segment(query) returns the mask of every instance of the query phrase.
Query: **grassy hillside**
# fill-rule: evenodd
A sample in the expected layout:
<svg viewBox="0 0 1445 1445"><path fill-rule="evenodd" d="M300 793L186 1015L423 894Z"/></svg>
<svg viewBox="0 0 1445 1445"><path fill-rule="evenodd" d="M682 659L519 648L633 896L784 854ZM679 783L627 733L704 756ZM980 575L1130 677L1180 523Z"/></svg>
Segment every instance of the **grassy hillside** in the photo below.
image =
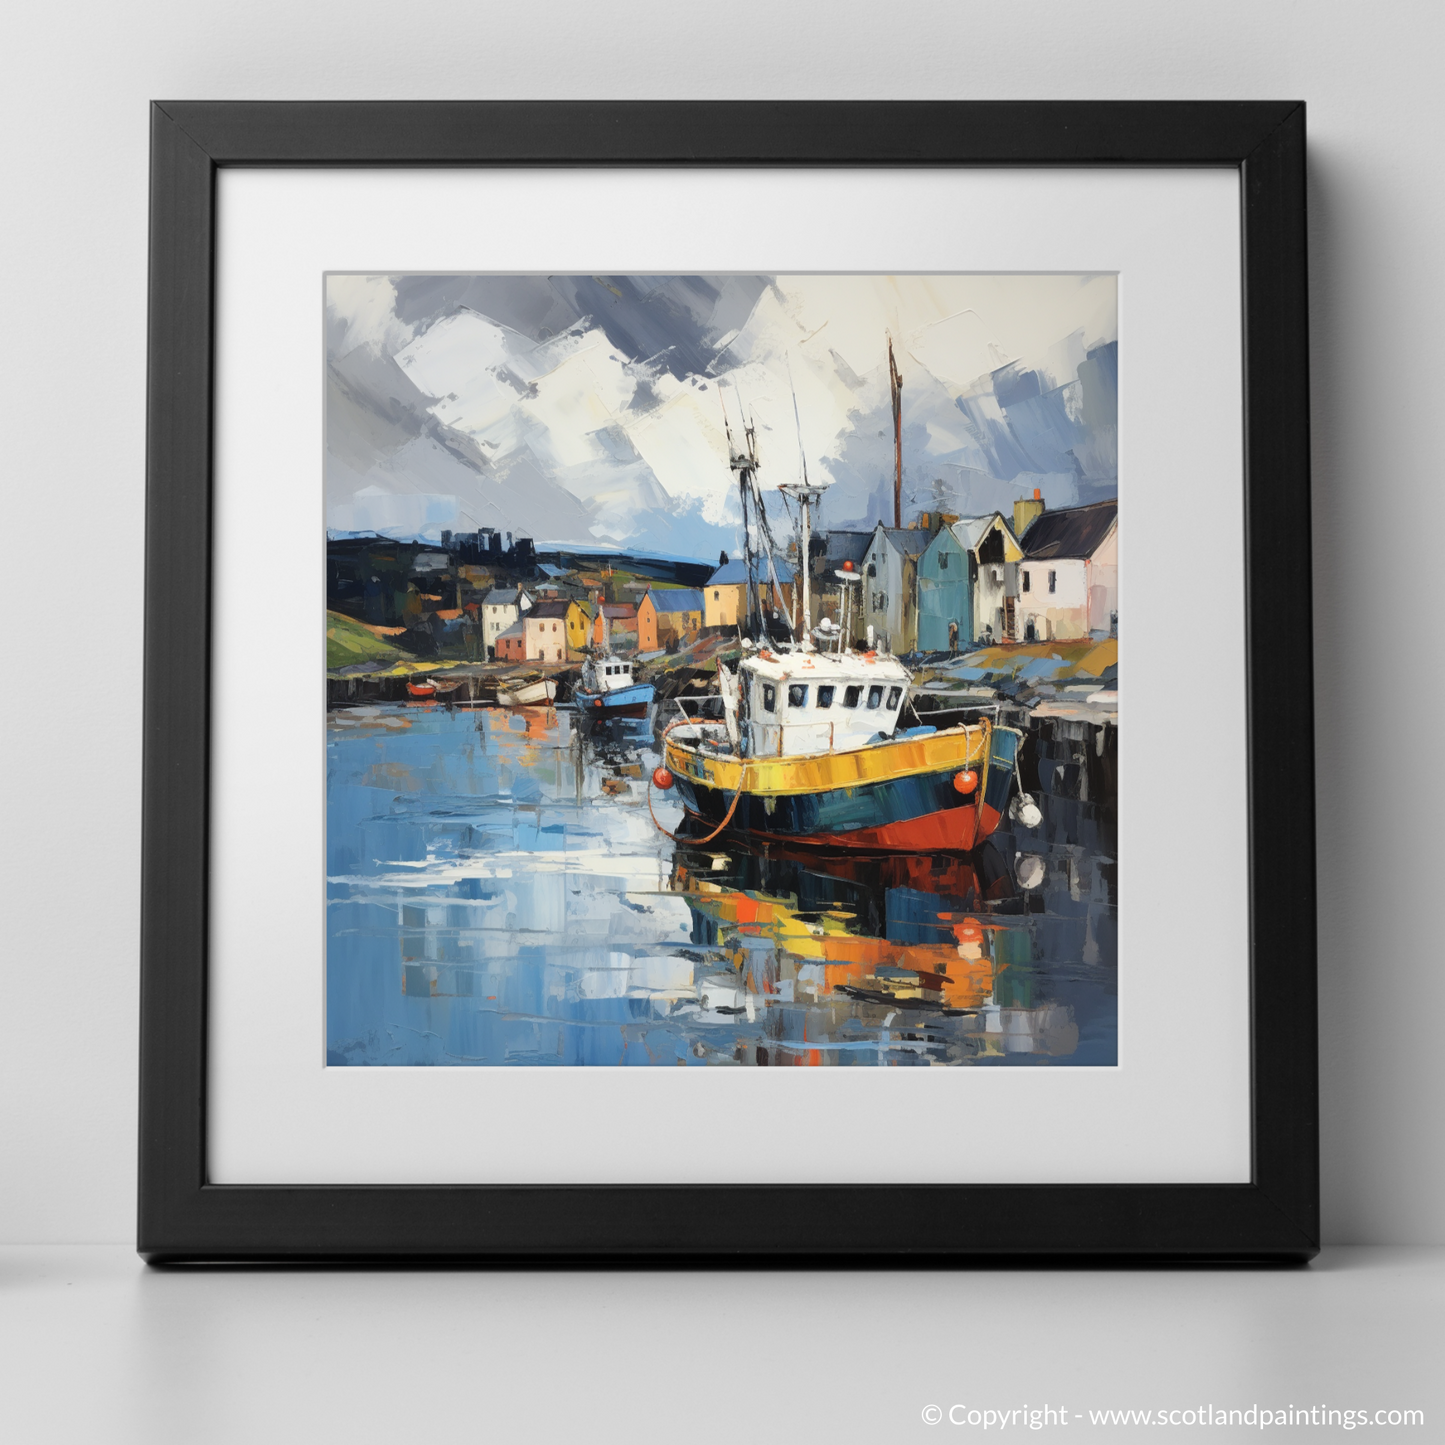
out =
<svg viewBox="0 0 1445 1445"><path fill-rule="evenodd" d="M393 662L407 655L375 634L379 631L337 612L327 611L327 668L333 670L366 661L380 661Z"/></svg>

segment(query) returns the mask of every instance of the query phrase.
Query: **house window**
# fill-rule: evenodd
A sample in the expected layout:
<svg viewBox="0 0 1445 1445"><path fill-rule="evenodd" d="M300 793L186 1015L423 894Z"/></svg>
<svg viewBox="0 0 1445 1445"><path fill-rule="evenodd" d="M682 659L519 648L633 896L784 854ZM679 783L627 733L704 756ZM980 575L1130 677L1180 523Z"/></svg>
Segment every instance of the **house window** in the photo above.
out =
<svg viewBox="0 0 1445 1445"><path fill-rule="evenodd" d="M714 601L720 600L720 591L715 589L714 594Z"/></svg>
<svg viewBox="0 0 1445 1445"><path fill-rule="evenodd" d="M901 698L901 688L897 686L889 688L886 705L889 710L897 709Z"/></svg>
<svg viewBox="0 0 1445 1445"><path fill-rule="evenodd" d="M948 553L944 552L939 554L939 564L940 570L948 570Z"/></svg>
<svg viewBox="0 0 1445 1445"><path fill-rule="evenodd" d="M876 578L877 574L877 568L875 563L869 563L867 567L867 576L871 579Z"/></svg>
<svg viewBox="0 0 1445 1445"><path fill-rule="evenodd" d="M773 685L764 683L762 687L762 700L763 710L770 713L775 711L776 691Z"/></svg>
<svg viewBox="0 0 1445 1445"><path fill-rule="evenodd" d="M858 706L861 694L861 686L853 685L846 688L844 698L844 706L851 709Z"/></svg>
<svg viewBox="0 0 1445 1445"><path fill-rule="evenodd" d="M788 688L788 702L790 707L802 708L807 706L808 686L804 684L790 684Z"/></svg>
<svg viewBox="0 0 1445 1445"><path fill-rule="evenodd" d="M881 706L883 694L883 689L881 685L871 685L868 692L867 705L868 709L875 710Z"/></svg>
<svg viewBox="0 0 1445 1445"><path fill-rule="evenodd" d="M1057 573L1053 570L1049 570L1048 575L1048 589L1051 594L1056 592Z"/></svg>
<svg viewBox="0 0 1445 1445"><path fill-rule="evenodd" d="M1031 575L1026 569L1022 575L1022 591L1026 593L1031 590Z"/></svg>

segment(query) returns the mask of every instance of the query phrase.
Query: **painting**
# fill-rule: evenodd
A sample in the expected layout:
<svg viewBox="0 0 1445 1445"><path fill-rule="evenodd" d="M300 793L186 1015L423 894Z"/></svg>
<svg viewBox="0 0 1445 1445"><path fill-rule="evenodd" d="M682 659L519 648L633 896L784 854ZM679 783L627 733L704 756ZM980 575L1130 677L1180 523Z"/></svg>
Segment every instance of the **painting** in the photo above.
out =
<svg viewBox="0 0 1445 1445"><path fill-rule="evenodd" d="M533 275L330 273L325 278L326 1064L331 1067L1110 1067L1118 1065L1118 307L1114 274Z"/></svg>

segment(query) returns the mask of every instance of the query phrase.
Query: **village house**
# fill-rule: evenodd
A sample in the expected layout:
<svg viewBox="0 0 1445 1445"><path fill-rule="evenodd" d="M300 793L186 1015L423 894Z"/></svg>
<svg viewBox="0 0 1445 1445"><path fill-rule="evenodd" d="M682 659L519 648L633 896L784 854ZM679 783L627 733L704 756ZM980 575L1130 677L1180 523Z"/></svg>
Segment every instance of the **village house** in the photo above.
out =
<svg viewBox="0 0 1445 1445"><path fill-rule="evenodd" d="M872 535L862 566L863 574L859 629L866 639L866 627L872 626L876 643L897 655L913 652L917 644L918 561L931 541L930 531L920 527L889 529L879 523Z"/></svg>
<svg viewBox="0 0 1445 1445"><path fill-rule="evenodd" d="M523 623L518 621L496 636L494 647L495 659L499 661L520 662L526 659L526 642Z"/></svg>
<svg viewBox="0 0 1445 1445"><path fill-rule="evenodd" d="M702 591L679 588L648 588L637 607L638 649L645 653L663 649L694 637L703 625L704 605Z"/></svg>
<svg viewBox="0 0 1445 1445"><path fill-rule="evenodd" d="M991 643L1015 637L1018 566L1024 551L1002 514L994 512L982 517L962 518L940 528L918 561L917 649L924 652L952 651L975 642Z"/></svg>
<svg viewBox="0 0 1445 1445"><path fill-rule="evenodd" d="M572 599L567 603L566 620L567 647L572 651L581 652L587 647L594 620L594 610L591 604L579 599Z"/></svg>
<svg viewBox="0 0 1445 1445"><path fill-rule="evenodd" d="M539 602L529 610L521 620L524 636L524 655L527 660L554 662L566 661L567 642L566 627L568 603L560 600L547 600Z"/></svg>
<svg viewBox="0 0 1445 1445"><path fill-rule="evenodd" d="M533 600L523 589L509 588L497 588L488 592L482 600L481 607L483 642L489 656L501 656L495 649L500 635L518 622L522 614L533 606Z"/></svg>
<svg viewBox="0 0 1445 1445"><path fill-rule="evenodd" d="M812 582L810 594L811 625L815 625L825 616L831 616L835 622L840 622L842 615L842 590L845 585L837 575L845 570L861 576L863 560L873 536L872 531L835 530L826 534L821 548L816 548L812 557Z"/></svg>
<svg viewBox="0 0 1445 1445"><path fill-rule="evenodd" d="M630 603L603 603L598 604L593 624L592 641L594 646L614 651L634 650L637 646L638 620L636 607Z"/></svg>
<svg viewBox="0 0 1445 1445"><path fill-rule="evenodd" d="M733 627L745 620L749 574L745 560L739 559L725 563L709 579L704 592L704 626L709 627L724 626ZM780 560L775 563L779 594L772 598L773 607L791 620L793 573L786 563ZM765 560L754 563L756 577L761 583L765 592L771 587L772 578Z"/></svg>
<svg viewBox="0 0 1445 1445"><path fill-rule="evenodd" d="M1019 566L1018 627L1023 641L1100 637L1116 634L1118 606L1117 559L1117 501L1111 500L1084 506L1043 513L1033 520L1022 540L1023 558Z"/></svg>

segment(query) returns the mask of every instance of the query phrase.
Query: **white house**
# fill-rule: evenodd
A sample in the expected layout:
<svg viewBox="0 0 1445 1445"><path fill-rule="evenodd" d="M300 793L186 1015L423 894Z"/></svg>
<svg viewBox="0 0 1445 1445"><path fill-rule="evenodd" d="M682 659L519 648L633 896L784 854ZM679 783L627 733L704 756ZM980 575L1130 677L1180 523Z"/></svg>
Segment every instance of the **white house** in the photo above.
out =
<svg viewBox="0 0 1445 1445"><path fill-rule="evenodd" d="M567 631L567 614L571 602L564 600L546 600L538 603L523 615L524 655L527 660L562 662L566 660L568 646Z"/></svg>
<svg viewBox="0 0 1445 1445"><path fill-rule="evenodd" d="M1032 522L1022 540L1024 556L1019 566L1018 623L1020 641L1107 636L1117 631L1118 597L1117 501L1109 501L1042 514Z"/></svg>
<svg viewBox="0 0 1445 1445"><path fill-rule="evenodd" d="M531 610L534 600L522 589L497 589L488 591L482 603L483 640L488 656L494 655L497 638L520 620L522 613Z"/></svg>
<svg viewBox="0 0 1445 1445"><path fill-rule="evenodd" d="M877 642L895 654L904 654L915 650L917 642L917 574L919 557L927 548L933 534L921 527L889 529L878 523L863 559L860 633L871 624Z"/></svg>

